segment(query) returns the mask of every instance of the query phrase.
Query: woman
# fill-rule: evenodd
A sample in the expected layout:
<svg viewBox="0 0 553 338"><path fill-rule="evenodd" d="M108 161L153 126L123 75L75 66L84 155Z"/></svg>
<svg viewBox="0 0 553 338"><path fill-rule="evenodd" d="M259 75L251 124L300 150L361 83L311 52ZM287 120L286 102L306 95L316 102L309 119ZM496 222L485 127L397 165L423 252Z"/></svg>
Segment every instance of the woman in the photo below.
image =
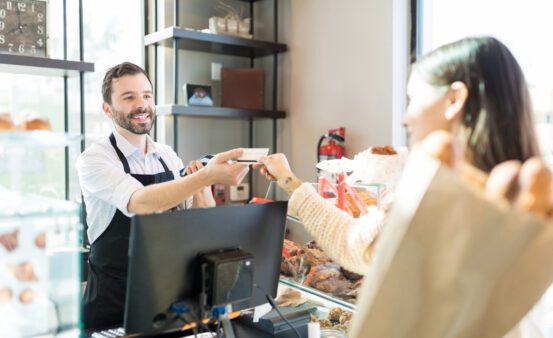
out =
<svg viewBox="0 0 553 338"><path fill-rule="evenodd" d="M461 149L465 162L487 173L500 163L510 160L523 162L539 154L531 116L531 105L526 81L519 65L507 47L493 37L479 37L463 39L443 46L430 53L413 65L408 85L409 104L405 115L404 122L411 145L419 143L430 134L439 131L444 131L454 136ZM261 170L269 179L276 180L279 186L290 194L289 212L300 217L304 226L328 255L348 270L361 274L367 270L373 245L383 224L385 213L373 210L361 218L356 219L322 199L310 184L301 182L292 172L284 155L275 154L260 159L264 166ZM531 336L541 335L542 328L532 324L536 318L526 321L510 334L511 338L521 326L531 324ZM511 162L511 173L517 172L521 168ZM499 186L508 184L500 181Z"/></svg>
<svg viewBox="0 0 553 338"><path fill-rule="evenodd" d="M530 99L525 79L521 69L511 52L497 39L491 37L465 38L443 46L428 54L412 66L407 92L409 100L404 122L411 145L418 143L432 132L440 130L452 133L463 148L464 160L484 172L490 172L495 165L508 160L518 160L523 162L539 153L532 122ZM373 211L361 218L357 219L325 202L309 184L301 182L292 172L284 155L276 154L261 159L264 166L261 170L269 179L276 180L279 186L290 194L289 211L299 216L303 224L327 254L348 270L358 273L366 271L372 245L383 223L384 216L383 212Z"/></svg>

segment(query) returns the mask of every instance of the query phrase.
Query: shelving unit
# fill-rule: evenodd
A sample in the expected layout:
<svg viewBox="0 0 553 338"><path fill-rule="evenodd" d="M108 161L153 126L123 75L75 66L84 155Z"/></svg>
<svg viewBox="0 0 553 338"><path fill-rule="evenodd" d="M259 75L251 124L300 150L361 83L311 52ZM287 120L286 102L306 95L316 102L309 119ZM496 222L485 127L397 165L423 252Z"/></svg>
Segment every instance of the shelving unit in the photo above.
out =
<svg viewBox="0 0 553 338"><path fill-rule="evenodd" d="M64 59L56 59L14 54L0 54L0 72L54 77L62 77L64 81L64 132L69 133L69 125L68 120L69 116L68 77L80 77L80 134L84 135L84 74L87 72L94 72L94 64L83 60L83 9L82 0L79 0L79 47L80 61L67 60L67 4L65 0L63 2L63 51ZM68 150L66 147L65 158L65 197L69 200L69 193L70 189L69 184L69 161ZM81 151L84 150L84 136L81 140Z"/></svg>
<svg viewBox="0 0 553 338"><path fill-rule="evenodd" d="M154 0L153 11L153 22L151 26L149 21L150 9L147 0L143 0L144 14L144 27L145 69L152 77L156 93L157 113L161 115L170 115L174 117L173 122L173 147L178 155L179 117L199 117L245 119L249 121L249 131L248 147L254 147L253 134L253 124L255 119L272 119L272 153L277 151L277 121L286 117L286 112L277 109L277 90L278 54L287 51L287 45L278 42L278 0L273 0L274 4L273 13L274 20L273 31L273 41L265 41L232 36L207 33L187 28L180 27L179 16L181 0L173 0L173 26L161 29L157 21L158 13L157 4ZM179 59L179 50L186 50L250 58L250 67L254 67L254 59L273 55L272 80L272 100L270 109L262 110L254 110L220 107L192 107L183 105L178 102L180 88L179 69L182 66ZM172 85L173 102L159 103L157 90L159 82L157 65L158 61L158 47L167 47L172 48L173 56L173 69L174 77ZM255 35L254 28L254 3L261 0L240 0L249 3L249 15L251 19L250 33ZM250 175L250 198L252 193L252 175ZM153 58L150 57L149 49L153 47ZM154 27L154 32L149 32L147 27Z"/></svg>

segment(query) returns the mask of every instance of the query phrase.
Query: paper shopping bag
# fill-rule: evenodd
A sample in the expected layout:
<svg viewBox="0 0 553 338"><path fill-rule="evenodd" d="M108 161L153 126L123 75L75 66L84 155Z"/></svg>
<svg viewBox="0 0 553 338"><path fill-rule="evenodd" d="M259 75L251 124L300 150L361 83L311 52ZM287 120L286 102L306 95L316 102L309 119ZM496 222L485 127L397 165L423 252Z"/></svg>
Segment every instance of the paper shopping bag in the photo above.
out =
<svg viewBox="0 0 553 338"><path fill-rule="evenodd" d="M480 191L462 182L447 168L441 167L438 162L415 149L410 156L399 184L395 200L384 228L376 245L373 260L366 275L350 333L350 337L374 337L378 338L413 337L431 338L436 337L501 337L517 324L539 299L553 280L553 225L535 216L513 212L508 206L489 202Z"/></svg>

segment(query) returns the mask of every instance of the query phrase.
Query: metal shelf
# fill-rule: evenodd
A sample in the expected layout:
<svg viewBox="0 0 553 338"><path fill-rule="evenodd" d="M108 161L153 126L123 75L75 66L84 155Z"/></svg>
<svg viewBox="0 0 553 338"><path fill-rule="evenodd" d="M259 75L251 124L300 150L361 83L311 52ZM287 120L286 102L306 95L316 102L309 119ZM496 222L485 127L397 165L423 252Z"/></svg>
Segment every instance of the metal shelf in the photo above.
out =
<svg viewBox="0 0 553 338"><path fill-rule="evenodd" d="M160 105L155 108L158 115L168 115L192 117L205 117L228 118L263 118L280 119L285 118L286 114L284 111L260 110L253 110L236 108L220 107L207 107L187 106L170 104L172 105Z"/></svg>
<svg viewBox="0 0 553 338"><path fill-rule="evenodd" d="M260 57L270 55L287 51L287 45L274 42L249 39L239 37L206 33L190 29L175 27L169 27L145 36L144 41L146 46L158 44L162 46L173 47L173 40L177 40L179 49L189 50L212 53L232 55L246 57Z"/></svg>
<svg viewBox="0 0 553 338"><path fill-rule="evenodd" d="M55 59L22 55L8 54L0 54L0 72L5 72L9 73L35 75L59 77L67 76L71 77L78 76L82 72L94 72L94 63Z"/></svg>

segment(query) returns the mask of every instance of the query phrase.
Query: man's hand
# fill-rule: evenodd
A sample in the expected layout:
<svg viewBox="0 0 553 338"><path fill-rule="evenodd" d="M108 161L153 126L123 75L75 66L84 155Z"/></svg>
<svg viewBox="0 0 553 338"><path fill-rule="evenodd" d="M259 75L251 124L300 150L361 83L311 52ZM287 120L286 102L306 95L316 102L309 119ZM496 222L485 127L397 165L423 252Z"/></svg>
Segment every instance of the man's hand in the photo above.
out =
<svg viewBox="0 0 553 338"><path fill-rule="evenodd" d="M193 201L192 208L204 208L215 207L216 204L211 190L211 186L206 186L200 190L200 191L193 195ZM187 176L204 168L203 164L199 161L190 161L186 169Z"/></svg>
<svg viewBox="0 0 553 338"><path fill-rule="evenodd" d="M208 179L212 184L216 183L230 185L238 185L243 179L249 170L248 164L241 164L233 161L235 160L243 154L243 149L239 148L236 148L216 155L211 159L205 168Z"/></svg>

